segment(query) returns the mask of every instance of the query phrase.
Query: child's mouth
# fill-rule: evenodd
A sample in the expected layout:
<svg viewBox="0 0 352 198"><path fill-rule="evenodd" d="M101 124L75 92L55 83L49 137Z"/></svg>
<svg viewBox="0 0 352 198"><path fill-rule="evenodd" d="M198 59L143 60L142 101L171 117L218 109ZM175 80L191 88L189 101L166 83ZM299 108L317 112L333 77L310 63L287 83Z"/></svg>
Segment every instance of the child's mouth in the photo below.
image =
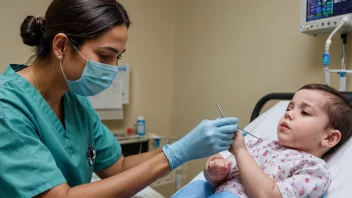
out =
<svg viewBox="0 0 352 198"><path fill-rule="evenodd" d="M289 130L290 129L289 125L285 122L282 122L279 127L281 131L282 130Z"/></svg>

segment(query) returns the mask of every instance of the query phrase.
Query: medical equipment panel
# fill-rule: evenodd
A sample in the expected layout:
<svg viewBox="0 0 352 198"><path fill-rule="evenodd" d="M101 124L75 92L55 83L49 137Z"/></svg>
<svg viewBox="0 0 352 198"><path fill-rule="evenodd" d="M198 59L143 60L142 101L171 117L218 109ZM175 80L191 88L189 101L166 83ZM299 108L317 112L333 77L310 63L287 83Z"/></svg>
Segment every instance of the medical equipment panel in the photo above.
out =
<svg viewBox="0 0 352 198"><path fill-rule="evenodd" d="M324 53L322 58L323 68L325 79L325 84L330 86L330 73L337 73L340 77L340 82L339 91L346 91L346 75L352 73L352 70L346 70L347 60L347 47L347 34L352 31L352 0L301 0L301 22L300 31L307 34L316 36L319 34L329 34L329 35L325 43L325 48ZM343 43L342 50L342 54L341 69L337 69L331 70L330 67L331 58L330 55L330 47L332 43L332 39L335 34L341 34L341 38Z"/></svg>
<svg viewBox="0 0 352 198"><path fill-rule="evenodd" d="M351 19L352 13L352 0L301 0L301 16L300 31L307 34L314 35L331 33L340 23L345 16L350 17ZM340 29L340 33L347 33L352 31L352 26L346 25Z"/></svg>

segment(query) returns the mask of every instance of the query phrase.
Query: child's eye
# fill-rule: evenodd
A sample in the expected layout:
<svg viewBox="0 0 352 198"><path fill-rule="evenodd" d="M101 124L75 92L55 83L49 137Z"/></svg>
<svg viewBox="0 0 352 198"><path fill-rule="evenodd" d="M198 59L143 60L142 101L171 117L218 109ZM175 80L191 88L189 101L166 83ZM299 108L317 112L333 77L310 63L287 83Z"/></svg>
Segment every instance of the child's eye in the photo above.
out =
<svg viewBox="0 0 352 198"><path fill-rule="evenodd" d="M290 111L291 109L290 108L286 108L286 111Z"/></svg>
<svg viewBox="0 0 352 198"><path fill-rule="evenodd" d="M301 111L301 114L305 116L310 116L308 115L310 114L305 111Z"/></svg>

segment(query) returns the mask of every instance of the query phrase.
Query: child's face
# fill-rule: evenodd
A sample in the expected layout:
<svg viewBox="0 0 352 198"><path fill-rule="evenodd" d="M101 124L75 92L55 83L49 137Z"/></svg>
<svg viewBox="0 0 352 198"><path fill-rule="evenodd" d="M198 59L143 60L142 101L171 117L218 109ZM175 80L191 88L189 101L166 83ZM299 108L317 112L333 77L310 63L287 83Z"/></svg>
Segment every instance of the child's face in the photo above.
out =
<svg viewBox="0 0 352 198"><path fill-rule="evenodd" d="M285 114L281 119L278 126L278 139L281 144L286 146L292 148L300 150L311 153L315 150L321 147L321 142L324 138L328 132L328 125L329 119L327 113L327 104L330 96L326 93L318 90L313 90L303 89L296 92L292 100L288 106L287 112Z"/></svg>

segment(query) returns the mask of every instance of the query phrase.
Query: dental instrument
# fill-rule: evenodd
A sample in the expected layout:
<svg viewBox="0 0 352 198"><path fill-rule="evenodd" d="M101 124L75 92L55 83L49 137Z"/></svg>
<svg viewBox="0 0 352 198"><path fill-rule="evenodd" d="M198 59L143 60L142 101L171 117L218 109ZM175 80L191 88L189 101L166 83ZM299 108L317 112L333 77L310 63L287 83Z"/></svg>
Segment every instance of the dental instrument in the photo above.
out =
<svg viewBox="0 0 352 198"><path fill-rule="evenodd" d="M237 128L243 133L245 133L251 135L253 137L259 139L257 140L261 140L261 138L259 138L252 134L244 130L239 127ZM217 104L219 103L216 103L218 110L219 110L222 117L223 119L225 117L219 105Z"/></svg>

